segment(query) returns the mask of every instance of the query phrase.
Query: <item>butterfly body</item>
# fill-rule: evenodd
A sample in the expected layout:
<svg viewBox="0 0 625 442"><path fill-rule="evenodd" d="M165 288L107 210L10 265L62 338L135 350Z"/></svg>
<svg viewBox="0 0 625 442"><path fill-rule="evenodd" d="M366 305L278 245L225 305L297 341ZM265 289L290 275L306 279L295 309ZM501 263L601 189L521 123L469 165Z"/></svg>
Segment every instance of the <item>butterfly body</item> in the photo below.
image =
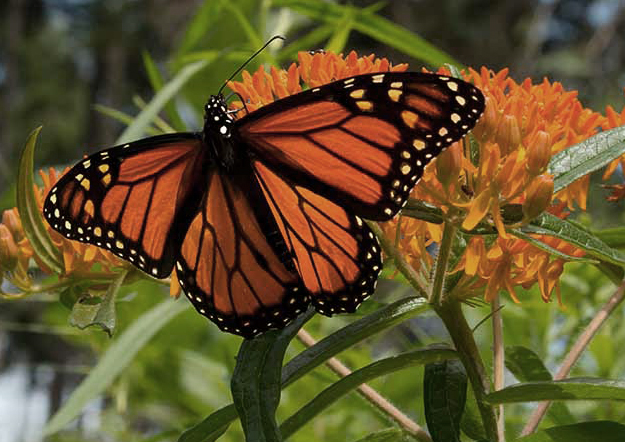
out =
<svg viewBox="0 0 625 442"><path fill-rule="evenodd" d="M43 215L54 228L67 237L106 248L156 278L166 277L175 269L182 288L197 310L228 332L250 337L270 328L281 328L310 305L324 315L354 311L374 290L382 264L380 244L362 218L389 220L400 210L427 163L451 143L461 138L475 123L484 109L484 98L476 88L459 80L432 74L388 72L350 77L287 97L236 119L221 95L211 96L206 105L203 132L159 135L91 154L62 177L46 198Z"/></svg>

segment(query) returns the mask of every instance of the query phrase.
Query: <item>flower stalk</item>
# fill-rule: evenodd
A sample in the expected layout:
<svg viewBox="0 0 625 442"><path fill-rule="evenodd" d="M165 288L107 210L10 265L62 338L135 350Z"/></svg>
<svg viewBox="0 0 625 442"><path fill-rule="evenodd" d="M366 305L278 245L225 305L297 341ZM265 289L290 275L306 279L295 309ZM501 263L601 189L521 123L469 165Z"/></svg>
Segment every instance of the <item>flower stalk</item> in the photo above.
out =
<svg viewBox="0 0 625 442"><path fill-rule="evenodd" d="M455 348L465 368L476 400L488 440L496 442L503 442L499 437L497 426L497 419L494 408L486 401L486 396L491 390L491 383L480 355L471 330L462 311L460 302L449 297L441 304L433 307L445 325L454 343Z"/></svg>

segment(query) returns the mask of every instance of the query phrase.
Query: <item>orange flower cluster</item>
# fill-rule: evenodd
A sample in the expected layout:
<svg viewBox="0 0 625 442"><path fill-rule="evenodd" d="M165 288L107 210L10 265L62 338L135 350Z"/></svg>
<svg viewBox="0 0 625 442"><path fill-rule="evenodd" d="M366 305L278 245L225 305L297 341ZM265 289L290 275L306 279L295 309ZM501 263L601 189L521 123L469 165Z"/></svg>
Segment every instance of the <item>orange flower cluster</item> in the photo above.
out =
<svg viewBox="0 0 625 442"><path fill-rule="evenodd" d="M11 282L24 291L29 291L33 284L27 272L29 261L32 257L39 267L47 273L52 273L35 253L32 246L24 234L21 221L17 209L13 208L4 212L0 226L0 271L8 275ZM95 264L100 264L99 275L115 275L114 267L128 266L124 262L104 249L76 241L69 240L51 228L48 224L44 222L53 244L62 254L62 260L65 273L60 278L71 277L77 278L93 276L92 269ZM51 168L47 174L43 170L39 172L44 185L42 189L35 185L35 198L40 211L42 211L45 197L61 176L55 169Z"/></svg>
<svg viewBox="0 0 625 442"><path fill-rule="evenodd" d="M613 129L614 128L625 125L625 108L624 106L620 113L615 110L612 106L606 106L606 117L601 127L605 130ZM625 170L625 154L619 158L613 161L607 166L603 176L603 180L608 180L620 166L621 170ZM616 184L614 185L609 185L603 186L613 191L612 194L607 199L614 202L625 199L625 184Z"/></svg>
<svg viewBox="0 0 625 442"><path fill-rule="evenodd" d="M552 155L595 134L604 120L601 115L583 107L574 92L566 92L560 83L542 82L534 85L529 78L520 84L509 78L507 68L497 73L483 68L480 72L471 70L464 77L479 87L486 97L486 110L473 132L474 143L457 143L437 158L434 166L428 168L413 192L413 198L430 202L442 208L450 222L454 222L468 232L481 223L493 226L498 234L496 240L488 242L481 236L472 236L466 250L453 272L464 272L457 288L457 296L470 296L483 292L487 301L494 299L500 290L506 290L516 302L514 287L518 285L528 288L538 282L542 297L546 301L550 299L554 288L559 292L558 281L564 262L507 232L501 213L502 207L509 204L521 204L524 218L509 227L518 227L530 221L544 211L563 217L576 205L585 210L588 184L588 176L580 179L553 196L553 178L545 172ZM415 265L432 263L432 258L425 248L432 243L440 241L443 226L429 224L425 230L421 220L402 218L400 223L392 222L385 226L386 233L394 236L399 227L402 240L399 246ZM564 241L550 237L536 237L542 242L559 251L572 256L580 256L584 253ZM414 233L421 231L425 238L415 239Z"/></svg>
<svg viewBox="0 0 625 442"><path fill-rule="evenodd" d="M268 74L262 66L251 76L245 69L242 73L243 82L229 81L228 87L239 94L246 102L246 109L251 112L278 99L295 94L302 91L301 81L309 88L313 88L340 79L367 73L394 71L401 72L407 70L408 64L401 64L392 66L386 58L376 58L373 54L363 57L359 57L354 50L347 57L329 52L320 52L313 54L306 52L298 52L299 65L293 62L287 70L279 70L272 66ZM234 101L231 107L240 109L244 104Z"/></svg>
<svg viewBox="0 0 625 442"><path fill-rule="evenodd" d="M479 72L471 70L464 77L481 88L486 98L486 111L473 132L471 143L466 139L453 145L435 160L413 191L412 198L435 204L443 210L445 219L468 233L477 226L492 226L498 235L469 237L466 249L452 271L463 273L452 295L460 297L483 295L487 301L494 299L501 290L506 290L516 302L515 286L528 288L538 283L542 297L547 302L555 289L559 293L558 281L565 262L510 234L506 228L520 226L546 211L564 218L576 205L583 210L586 206L588 176L578 180L553 196L553 180L546 170L552 155L595 134L599 126L605 129L625 124L625 110L619 114L609 107L606 117L583 107L574 92L566 92L560 83L546 81L534 85L528 78L519 84L510 78L506 69L495 73L483 67ZM242 98L248 111L253 111L278 99L343 78L365 73L405 71L407 64L393 66L384 58L360 57L353 51L346 57L332 53L298 53L299 62L282 71L273 67L268 74L262 67L252 74L242 71L243 82L230 81L227 85ZM397 246L412 265L429 272L433 258L427 249L431 244L442 242L443 226L403 216L382 226L388 238L398 238ZM0 228L0 271L27 277L26 269L30 258L37 258L23 234L17 213L14 209L4 214ZM51 239L62 252L66 276L89 272L94 263L100 263L104 272L111 272L123 262L103 249L68 240L49 228ZM579 256L584 253L567 243L552 237L536 237L548 246L570 256ZM59 177L52 169L48 174L42 174L45 189L35 189L40 209L44 196ZM522 205L522 218L514 223L503 219L501 209L510 204ZM606 172L606 178L620 165L625 166L625 157L612 163ZM180 290L174 274L170 289L173 295ZM234 101L231 108L242 108L244 103Z"/></svg>

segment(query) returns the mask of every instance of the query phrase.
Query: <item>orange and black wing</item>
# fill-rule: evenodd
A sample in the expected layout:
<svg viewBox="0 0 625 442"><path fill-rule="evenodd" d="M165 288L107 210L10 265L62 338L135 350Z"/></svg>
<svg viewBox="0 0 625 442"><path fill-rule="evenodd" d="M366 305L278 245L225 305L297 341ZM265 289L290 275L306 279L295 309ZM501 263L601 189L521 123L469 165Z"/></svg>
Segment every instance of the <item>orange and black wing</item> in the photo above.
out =
<svg viewBox="0 0 625 442"><path fill-rule="evenodd" d="M311 297L312 302L318 312L330 316L335 313L354 312L364 299L373 293L381 267L381 250L376 237L362 219L331 201L306 188L292 183L279 175L261 162L253 162L255 174L275 220L290 256L294 263L298 274Z"/></svg>
<svg viewBox="0 0 625 442"><path fill-rule="evenodd" d="M387 72L357 76L327 84L277 101L247 115L236 122L237 135L248 147L254 158L272 167L293 182L303 186L347 209L351 213L373 220L388 220L404 205L412 188L421 176L426 165L445 148L462 137L474 126L484 109L484 97L478 89L462 80L436 74Z"/></svg>
<svg viewBox="0 0 625 442"><path fill-rule="evenodd" d="M197 211L204 192L202 172L205 160L202 140L198 135L189 133L177 133L147 138L136 142L113 147L90 156L79 163L60 179L49 193L44 204L44 216L53 228L68 238L96 245L107 249L157 278L169 276L185 233Z"/></svg>
<svg viewBox="0 0 625 442"><path fill-rule="evenodd" d="M194 218L184 239L176 267L178 278L183 289L197 310L214 322L224 331L250 337L270 328L281 328L307 308L310 297L293 268L292 260L285 250L277 228L264 201L250 175L243 174L232 177L221 175L215 170L205 178L208 182L207 191L199 212Z"/></svg>

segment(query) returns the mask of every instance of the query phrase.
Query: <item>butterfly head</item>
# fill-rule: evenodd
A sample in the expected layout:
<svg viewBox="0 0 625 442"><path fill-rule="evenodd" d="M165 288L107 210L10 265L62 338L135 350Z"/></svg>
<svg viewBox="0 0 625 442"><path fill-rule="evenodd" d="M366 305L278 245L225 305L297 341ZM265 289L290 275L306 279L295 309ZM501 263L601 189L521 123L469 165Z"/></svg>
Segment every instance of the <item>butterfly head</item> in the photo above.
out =
<svg viewBox="0 0 625 442"><path fill-rule="evenodd" d="M229 111L228 111L226 102L222 94L221 94L211 96L205 106L204 125L204 135L213 138L218 134L218 138L230 138L231 134L231 127L234 119Z"/></svg>

